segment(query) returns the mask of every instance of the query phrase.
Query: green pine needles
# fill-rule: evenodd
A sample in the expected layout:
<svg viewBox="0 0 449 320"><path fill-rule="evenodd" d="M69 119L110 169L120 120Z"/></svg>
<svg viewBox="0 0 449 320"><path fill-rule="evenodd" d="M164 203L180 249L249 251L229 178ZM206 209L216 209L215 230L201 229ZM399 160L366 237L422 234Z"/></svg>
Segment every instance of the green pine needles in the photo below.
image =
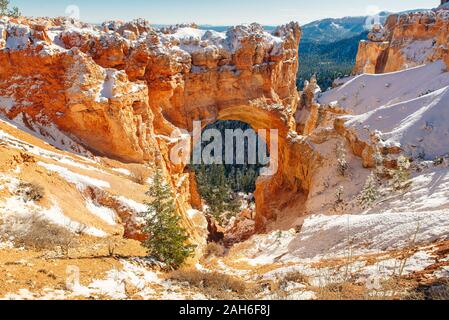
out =
<svg viewBox="0 0 449 320"><path fill-rule="evenodd" d="M17 18L21 16L21 13L18 7L13 7L10 9L9 10L10 1L8 0L0 0L0 16L7 16L15 18Z"/></svg>
<svg viewBox="0 0 449 320"><path fill-rule="evenodd" d="M203 165L197 172L198 189L202 197L206 201L207 205L206 213L211 216L221 225L226 224L227 220L236 215L239 211L240 204L235 199L235 194L227 182L227 178L225 174L225 166L221 165L212 165L207 167Z"/></svg>
<svg viewBox="0 0 449 320"><path fill-rule="evenodd" d="M148 234L148 238L143 244L148 250L148 254L155 259L164 263L168 269L178 269L193 253L195 246L187 244L188 238L187 231L180 224L181 219L176 210L175 201L170 187L164 179L161 170L158 168L153 176L153 183L147 194L151 198L151 202L147 202L147 211L145 214L145 224L143 231Z"/></svg>

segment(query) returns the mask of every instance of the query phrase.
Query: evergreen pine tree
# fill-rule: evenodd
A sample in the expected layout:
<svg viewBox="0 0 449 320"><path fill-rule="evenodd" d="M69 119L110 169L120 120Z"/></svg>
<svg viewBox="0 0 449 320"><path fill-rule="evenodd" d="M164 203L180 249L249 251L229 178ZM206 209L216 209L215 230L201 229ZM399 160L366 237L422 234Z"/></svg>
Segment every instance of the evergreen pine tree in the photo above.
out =
<svg viewBox="0 0 449 320"><path fill-rule="evenodd" d="M227 178L225 172L225 166L221 165L212 165L207 167L203 165L197 171L197 178L198 188L202 198L206 201L207 207L207 213L222 225L225 222L223 218L231 216L238 211L238 204L234 197L234 193L227 182Z"/></svg>
<svg viewBox="0 0 449 320"><path fill-rule="evenodd" d="M364 207L368 207L372 205L378 198L379 197L378 186L379 188L376 177L372 172L369 177L368 177L364 187L360 194L358 199L360 206Z"/></svg>
<svg viewBox="0 0 449 320"><path fill-rule="evenodd" d="M194 246L186 244L188 237L186 230L180 226L180 218L177 214L174 201L170 187L164 180L160 169L157 169L153 177L153 184L148 193L152 201L147 204L147 211L145 215L146 222L143 231L148 234L148 238L143 244L148 250L149 255L166 264L169 269L178 269L182 264L193 252Z"/></svg>
<svg viewBox="0 0 449 320"><path fill-rule="evenodd" d="M9 0L0 0L0 16L7 15L8 8L9 4Z"/></svg>
<svg viewBox="0 0 449 320"><path fill-rule="evenodd" d="M349 165L346 159L346 151L345 146L341 143L339 143L336 148L337 161L338 167L338 171L341 176L345 177L348 169L349 169Z"/></svg>
<svg viewBox="0 0 449 320"><path fill-rule="evenodd" d="M400 156L397 161L397 168L396 170L392 170L390 171L392 178L392 182L391 180L392 187L396 190L402 190L408 188L410 185L410 174L409 170L411 165L409 159L403 156Z"/></svg>
<svg viewBox="0 0 449 320"><path fill-rule="evenodd" d="M13 17L15 18L20 17L21 14L18 8L19 7L14 7L11 9L9 9L10 0L0 0L0 16L8 16Z"/></svg>

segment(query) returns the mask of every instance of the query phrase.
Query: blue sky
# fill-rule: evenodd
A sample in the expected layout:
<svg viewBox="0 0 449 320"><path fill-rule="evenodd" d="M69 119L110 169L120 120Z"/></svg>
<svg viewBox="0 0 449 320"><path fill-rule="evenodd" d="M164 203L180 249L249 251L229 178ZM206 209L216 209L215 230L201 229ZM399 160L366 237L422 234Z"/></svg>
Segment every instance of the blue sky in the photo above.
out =
<svg viewBox="0 0 449 320"><path fill-rule="evenodd" d="M362 15L376 7L381 10L392 11L399 11L420 8L434 8L441 2L437 0L337 0L322 0L318 1L304 0L223 0L219 1L211 0L79 0L69 1L65 0L11 0L11 4L19 6L24 15L37 16L64 16L68 5L75 5L79 8L81 20L89 22L100 22L105 20L116 19L129 20L140 17L145 18L156 24L171 24L187 22L195 22L201 24L224 25L255 22L271 25L281 24L292 20L298 21L302 24L327 17L338 17L358 15Z"/></svg>

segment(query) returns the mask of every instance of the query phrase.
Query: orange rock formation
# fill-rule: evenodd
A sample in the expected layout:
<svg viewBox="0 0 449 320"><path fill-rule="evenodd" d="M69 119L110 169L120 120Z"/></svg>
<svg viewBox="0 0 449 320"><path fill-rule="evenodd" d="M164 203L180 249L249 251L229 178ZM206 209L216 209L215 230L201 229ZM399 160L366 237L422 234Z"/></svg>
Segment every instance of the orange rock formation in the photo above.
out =
<svg viewBox="0 0 449 320"><path fill-rule="evenodd" d="M155 30L144 19L126 23L112 21L96 26L64 19L17 19L1 18L0 25L0 112L17 121L53 124L94 153L129 163L156 163L155 155L160 154L167 179L171 181L180 213L190 230L194 230L195 223L188 213L189 208L201 208L201 200L197 192L194 177L183 164L172 163L168 157L175 143L184 138L178 129L192 130L193 121L201 120L203 127L217 120L238 120L248 123L255 129L275 129L279 131L278 159L279 168L276 175L258 178L256 189L256 230L263 231L270 222L281 220L288 212L300 215L306 203L322 161L319 145L331 139L345 139L355 155L362 158L364 168L373 166L373 149L342 129L338 121L331 125L341 112L330 107L324 108L315 102L316 82L313 78L300 97L295 86L298 66L298 47L301 35L300 27L293 22L268 33L258 24L233 27L225 33L199 30L194 26L177 26ZM438 59L449 59L447 45L448 11L438 11L390 17L383 28L378 27L370 35L370 41L361 42L355 72L387 72ZM96 198L108 204L110 200L97 194ZM130 219L123 213L124 225ZM199 242L203 235L195 234Z"/></svg>
<svg viewBox="0 0 449 320"><path fill-rule="evenodd" d="M299 98L296 88L296 74L298 66L298 49L301 33L299 26L293 23L277 28L272 34L265 31L260 25L238 26L230 29L226 34L209 31L202 31L191 26L177 26L155 31L146 21L139 20L128 23L108 22L99 27L62 19L4 20L0 26L1 44L0 57L0 97L8 97L8 106L2 106L2 112L12 119L24 114L35 122L50 122L94 152L126 162L154 162L155 153L162 153L166 169L178 194L178 202L183 211L191 205L199 206L199 200L190 174L185 172L185 166L172 164L168 157L174 142L170 136L177 128L191 130L193 120L201 120L203 126L218 120L240 120L248 123L255 129L278 129L280 137L279 150L279 170L274 176L259 179L256 193L258 230L263 230L267 220L275 218L292 200L307 194L314 169L318 164L319 156L307 142L296 131L295 114Z"/></svg>
<svg viewBox="0 0 449 320"><path fill-rule="evenodd" d="M423 12L389 16L384 26L375 26L373 31L368 36L369 40L360 42L354 73L379 73L392 72L442 59L443 59L449 67L449 54L447 33L449 26L449 11L446 7L436 10Z"/></svg>

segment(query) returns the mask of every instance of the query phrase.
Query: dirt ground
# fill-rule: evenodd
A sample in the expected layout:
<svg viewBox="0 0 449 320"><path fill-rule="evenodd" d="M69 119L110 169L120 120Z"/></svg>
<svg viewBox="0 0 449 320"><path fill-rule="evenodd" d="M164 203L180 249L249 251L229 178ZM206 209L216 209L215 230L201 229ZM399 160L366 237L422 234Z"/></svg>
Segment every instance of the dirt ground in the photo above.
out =
<svg viewBox="0 0 449 320"><path fill-rule="evenodd" d="M123 267L119 260L121 258L140 257L145 256L146 252L139 242L131 240L121 240L115 251L113 257L109 256L108 243L108 238L100 241L86 238L82 240L78 247L70 250L68 256L57 257L51 252L37 251L13 248L9 249L0 249L0 298L10 293L16 293L22 289L27 289L34 293L43 294L45 288L51 288L57 290L66 290L66 281L73 267L79 269L80 281L81 285L86 286L96 279L103 279L110 270L119 270Z"/></svg>

